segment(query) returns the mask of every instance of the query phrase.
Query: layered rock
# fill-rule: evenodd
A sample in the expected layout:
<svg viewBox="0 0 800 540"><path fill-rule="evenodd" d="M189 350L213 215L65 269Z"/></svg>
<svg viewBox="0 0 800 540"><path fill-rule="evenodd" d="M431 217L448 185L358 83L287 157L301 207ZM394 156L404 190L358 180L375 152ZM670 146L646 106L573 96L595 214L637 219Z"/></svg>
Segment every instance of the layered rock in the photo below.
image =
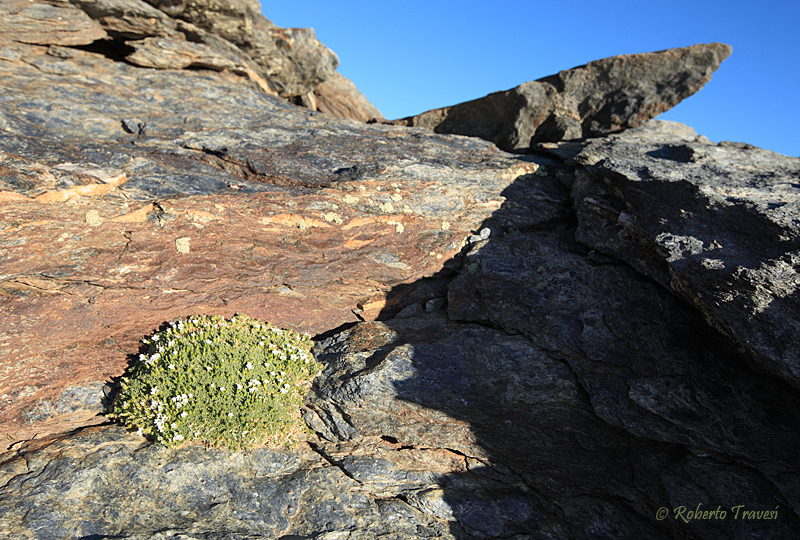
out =
<svg viewBox="0 0 800 540"><path fill-rule="evenodd" d="M718 42L649 53L617 56L595 61L554 75L523 84L508 91L496 92L482 98L392 121L395 125L420 126L435 132L475 136L494 142L499 147L510 152L525 152L539 142L552 142L602 136L633 127L664 112L698 91L711 79L711 75L731 52L730 46Z"/></svg>
<svg viewBox="0 0 800 540"><path fill-rule="evenodd" d="M428 284L385 299L390 288L434 276L459 249L474 227L501 203L500 191L530 166L508 159L483 141L455 140L384 126L338 121L285 104L261 92L197 71L144 71L93 53L73 50L71 58L54 57L46 47L17 45L18 61L1 63L4 107L0 115L0 196L4 226L3 298L4 338L12 341L3 358L6 371L0 426L10 441L46 431L67 429L97 412L103 393L97 393L93 407L44 407L48 414L30 413L35 402L58 403L63 393L121 374L139 339L167 320L202 311L241 312L315 333L349 322L375 317L391 300L398 310L418 294L444 297L445 291Z"/></svg>
<svg viewBox="0 0 800 540"><path fill-rule="evenodd" d="M240 64L231 33L248 27L254 3L220 3L213 19L167 17L178 2L157 4L165 34L133 35L147 24L134 10L119 18L104 0L102 17L85 19L67 3L76 31L41 43L35 27L8 17L26 38L0 43L0 269L0 536L12 538L313 538L325 540L388 538L793 538L800 527L800 399L797 386L797 291L800 161L736 143L714 144L678 123L649 122L621 134L583 141L540 144L536 155L508 155L487 142L417 129L342 120L295 107L259 88L257 63ZM231 315L236 311L316 334L315 355L325 366L306 399L303 417L311 431L297 448L232 452L193 445L168 450L106 421L117 378L139 351L139 340L165 322L195 313ZM68 40L97 29L135 44L120 57L95 44L78 49ZM138 68L123 56L159 62L158 48L196 70ZM696 509L726 513L713 519L680 519ZM37 14L45 27L65 15L45 9ZM206 38L173 39L176 31Z"/></svg>
<svg viewBox="0 0 800 540"><path fill-rule="evenodd" d="M262 90L316 110L315 91L321 94L322 110L333 112L339 117L367 120L381 115L354 86L335 71L339 61L335 54L317 40L311 28L279 28L261 14L260 4L254 0L191 0L86 0L72 0L55 5L24 0L11 0L0 7L0 42L63 46L88 46L111 57L119 57L139 67L162 69L197 68L231 72L253 82ZM330 80L331 84L319 86Z"/></svg>

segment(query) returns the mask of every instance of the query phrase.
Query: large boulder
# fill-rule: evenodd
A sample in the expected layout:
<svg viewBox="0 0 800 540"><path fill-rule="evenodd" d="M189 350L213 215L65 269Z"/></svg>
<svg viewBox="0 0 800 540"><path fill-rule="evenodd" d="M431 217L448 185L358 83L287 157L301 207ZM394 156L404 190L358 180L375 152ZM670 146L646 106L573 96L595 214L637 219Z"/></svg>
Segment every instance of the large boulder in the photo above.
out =
<svg viewBox="0 0 800 540"><path fill-rule="evenodd" d="M435 132L474 136L489 140L508 152L525 152L537 143L596 137L634 127L664 112L698 91L707 83L722 61L730 55L731 47L719 42L649 53L617 56L599 60L500 92L496 92L482 98L392 121L395 125L420 126Z"/></svg>

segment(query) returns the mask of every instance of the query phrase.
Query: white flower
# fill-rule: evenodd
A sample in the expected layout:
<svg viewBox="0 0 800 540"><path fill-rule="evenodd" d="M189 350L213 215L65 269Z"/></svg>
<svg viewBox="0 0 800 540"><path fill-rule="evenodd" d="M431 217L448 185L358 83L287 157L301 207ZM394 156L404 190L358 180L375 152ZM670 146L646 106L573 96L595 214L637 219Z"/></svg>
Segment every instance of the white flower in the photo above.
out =
<svg viewBox="0 0 800 540"><path fill-rule="evenodd" d="M152 396L158 393L158 389L157 387L153 387L150 392Z"/></svg>
<svg viewBox="0 0 800 540"><path fill-rule="evenodd" d="M184 411L179 415L183 418L185 418L186 417L188 413Z"/></svg>
<svg viewBox="0 0 800 540"><path fill-rule="evenodd" d="M228 415L228 417L233 417L234 415L233 413L229 412Z"/></svg>
<svg viewBox="0 0 800 540"><path fill-rule="evenodd" d="M226 388L225 387L221 387L218 389L222 392L226 391Z"/></svg>
<svg viewBox="0 0 800 540"><path fill-rule="evenodd" d="M246 368L249 370L252 370L253 368L253 364L251 362L247 362L246 364Z"/></svg>
<svg viewBox="0 0 800 540"><path fill-rule="evenodd" d="M168 369L173 370L175 369L175 365L173 364L169 364Z"/></svg>
<svg viewBox="0 0 800 540"><path fill-rule="evenodd" d="M152 337L153 341L158 341L160 339L160 335L156 333Z"/></svg>
<svg viewBox="0 0 800 540"><path fill-rule="evenodd" d="M184 439L184 437L180 434L175 434L173 438L173 441L183 441Z"/></svg>
<svg viewBox="0 0 800 540"><path fill-rule="evenodd" d="M207 339L206 338L205 342L210 345L211 343L212 345L212 341Z"/></svg>
<svg viewBox="0 0 800 540"><path fill-rule="evenodd" d="M212 367L211 366L207 366L205 367L207 371L211 371L212 369Z"/></svg>

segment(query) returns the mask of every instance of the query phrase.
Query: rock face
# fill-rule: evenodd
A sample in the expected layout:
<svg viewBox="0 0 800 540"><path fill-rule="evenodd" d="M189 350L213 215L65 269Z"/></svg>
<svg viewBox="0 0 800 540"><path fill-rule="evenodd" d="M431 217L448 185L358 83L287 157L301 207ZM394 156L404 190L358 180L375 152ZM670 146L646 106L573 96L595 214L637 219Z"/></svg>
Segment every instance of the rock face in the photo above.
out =
<svg viewBox="0 0 800 540"><path fill-rule="evenodd" d="M329 79L321 83L315 88L314 95L316 102L316 110L338 118L352 118L366 122L372 120L383 120L383 117L377 108L368 101L364 97L351 81L337 72Z"/></svg>
<svg viewBox="0 0 800 540"><path fill-rule="evenodd" d="M0 7L0 42L61 46L85 46L111 57L120 57L137 66L160 69L200 68L233 73L255 83L263 90L316 110L315 92L320 87L328 110L335 110L338 117L368 120L381 115L351 83L346 84L335 70L339 61L335 54L317 40L312 29L280 28L261 15L261 6L256 0L147 0L80 0L58 1L54 5L26 0L9 0ZM331 84L319 87L329 79Z"/></svg>
<svg viewBox="0 0 800 540"><path fill-rule="evenodd" d="M0 414L0 429L11 438L33 436L27 429L49 420L64 429L58 407L30 418L31 403L57 401L63 392L122 373L138 340L165 321L197 312L243 312L315 333L364 318L373 318L390 302L398 311L407 303L447 295L440 284L417 281L435 276L460 249L474 227L503 201L500 193L512 179L530 169L481 141L435 137L428 133L354 122L340 122L287 104L209 71L142 70L89 52L69 49L69 57L55 56L45 47L20 45L10 49L19 59L1 64L4 105L0 118L0 193L3 228L3 335L14 344L5 351L4 364L10 370L1 393L6 404ZM416 284L404 292L386 293L401 284ZM79 421L98 412L90 407ZM60 321L53 321L52 312L64 313ZM75 410L61 413L72 422Z"/></svg>
<svg viewBox="0 0 800 540"><path fill-rule="evenodd" d="M633 127L664 112L698 91L710 80L712 74L731 53L730 45L711 43L650 53L617 56L596 61L472 101L429 111L391 122L397 125L420 126L435 132L465 135L483 138L510 152L525 152L537 143L598 137Z"/></svg>
<svg viewBox="0 0 800 540"><path fill-rule="evenodd" d="M487 141L403 127L343 120L294 106L262 89L256 58L240 64L234 36L258 25L254 3L227 2L192 11L196 3L123 4L121 0L67 4L5 4L3 22L25 37L0 44L0 417L0 538L364 539L794 538L800 527L800 404L798 373L799 160L737 143L712 143L683 125L652 120L625 132L587 140L539 144L535 155L506 154ZM165 322L199 312L229 316L238 312L316 334L315 355L325 366L306 398L303 417L311 432L298 448L232 452L189 445L167 450L106 421L117 378L139 351L139 340ZM128 49L75 45L98 31L132 42ZM76 22L50 42L39 37L60 18ZM229 43L171 37L187 27ZM141 67L168 56L176 66Z"/></svg>

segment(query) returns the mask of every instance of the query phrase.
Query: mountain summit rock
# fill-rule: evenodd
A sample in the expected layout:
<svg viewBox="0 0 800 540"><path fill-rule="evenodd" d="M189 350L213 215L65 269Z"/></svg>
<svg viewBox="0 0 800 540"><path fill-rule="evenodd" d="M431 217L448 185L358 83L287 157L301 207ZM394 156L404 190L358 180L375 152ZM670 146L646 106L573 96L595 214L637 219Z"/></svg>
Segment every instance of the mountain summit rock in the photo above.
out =
<svg viewBox="0 0 800 540"><path fill-rule="evenodd" d="M537 143L598 137L634 127L668 110L698 91L711 79L711 75L731 53L731 46L719 43L712 43L648 53L616 56L599 60L534 81L524 83L510 90L492 93L485 97L452 106L432 110L390 122L396 125L419 126L435 132L473 136L494 142L500 148L510 152L526 152Z"/></svg>

